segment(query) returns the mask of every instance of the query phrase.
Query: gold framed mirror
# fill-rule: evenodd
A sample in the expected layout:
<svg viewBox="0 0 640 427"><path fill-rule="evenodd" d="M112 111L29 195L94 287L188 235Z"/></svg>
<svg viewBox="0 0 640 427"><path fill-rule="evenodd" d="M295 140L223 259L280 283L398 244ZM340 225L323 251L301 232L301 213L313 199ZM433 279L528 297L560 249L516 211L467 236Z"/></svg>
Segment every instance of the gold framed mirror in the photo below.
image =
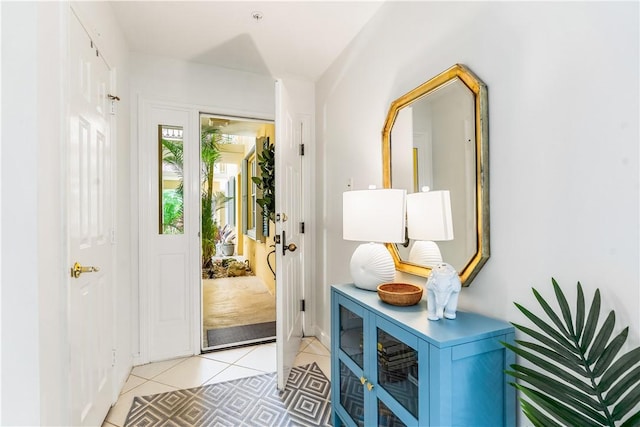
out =
<svg viewBox="0 0 640 427"><path fill-rule="evenodd" d="M441 253L442 261L449 263L458 271L463 286L468 286L490 256L489 238L488 113L486 85L464 65L457 64L392 102L383 129L383 187L388 188L404 188L409 193L420 191L424 186L434 190L449 190L454 238L448 241L436 242ZM412 249L419 247L408 238L405 244L387 244L398 270L425 277L430 274L432 262L413 255Z"/></svg>

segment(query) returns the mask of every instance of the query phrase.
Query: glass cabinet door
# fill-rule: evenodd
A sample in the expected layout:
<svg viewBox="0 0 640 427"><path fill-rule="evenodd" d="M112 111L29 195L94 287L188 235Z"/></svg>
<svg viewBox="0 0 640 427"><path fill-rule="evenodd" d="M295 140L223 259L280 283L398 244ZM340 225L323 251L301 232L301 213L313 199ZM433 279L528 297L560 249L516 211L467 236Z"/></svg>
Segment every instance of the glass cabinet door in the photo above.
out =
<svg viewBox="0 0 640 427"><path fill-rule="evenodd" d="M338 344L339 348L346 356L340 356L338 367L339 371L339 404L357 426L365 426L365 388L362 381L364 373L364 319L361 312L356 313L357 307L345 302L348 307L340 303L338 313L339 336Z"/></svg>
<svg viewBox="0 0 640 427"><path fill-rule="evenodd" d="M419 419L418 409L419 405L419 384L418 353L416 349L387 330L377 327L376 331L377 335L377 375L378 385L383 388L415 418ZM379 405L379 416L381 420L383 413ZM383 425L401 425L393 423ZM413 345L417 346L417 342Z"/></svg>
<svg viewBox="0 0 640 427"><path fill-rule="evenodd" d="M382 401L378 400L378 427L406 427L406 424L401 421Z"/></svg>
<svg viewBox="0 0 640 427"><path fill-rule="evenodd" d="M338 298L333 310L332 328L335 338L333 343L337 358L332 366L335 371L334 393L337 411L346 426L358 426L401 427L420 424L420 418L429 412L427 408L422 409L423 414L419 414L419 384L422 380L423 387L427 388L426 375L428 356L428 348L423 357L425 350L416 336L386 319L372 315L357 304L345 298ZM425 361L423 369L419 370L419 358Z"/></svg>
<svg viewBox="0 0 640 427"><path fill-rule="evenodd" d="M342 305L341 304L339 314L340 336L340 341L339 346L360 368L364 368L363 362L364 358L363 337L363 318Z"/></svg>
<svg viewBox="0 0 640 427"><path fill-rule="evenodd" d="M361 383L360 379L340 360L340 404L355 423L359 426L364 426L364 404L365 399L364 392L365 389Z"/></svg>

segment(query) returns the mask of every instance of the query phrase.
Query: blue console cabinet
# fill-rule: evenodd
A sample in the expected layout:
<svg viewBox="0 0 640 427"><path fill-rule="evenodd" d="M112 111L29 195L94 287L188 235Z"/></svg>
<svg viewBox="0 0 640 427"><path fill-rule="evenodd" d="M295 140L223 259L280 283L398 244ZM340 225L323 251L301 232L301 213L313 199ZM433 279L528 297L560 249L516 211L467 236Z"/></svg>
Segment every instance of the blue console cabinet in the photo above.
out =
<svg viewBox="0 0 640 427"><path fill-rule="evenodd" d="M333 426L514 426L516 422L516 405L515 390L509 385L504 370L515 362L513 353L506 350L499 341L514 342L514 329L509 323L477 314L458 311L456 320L428 321L425 300L414 306L399 307L386 304L378 298L377 293L359 289L352 284L331 286L331 354Z"/></svg>

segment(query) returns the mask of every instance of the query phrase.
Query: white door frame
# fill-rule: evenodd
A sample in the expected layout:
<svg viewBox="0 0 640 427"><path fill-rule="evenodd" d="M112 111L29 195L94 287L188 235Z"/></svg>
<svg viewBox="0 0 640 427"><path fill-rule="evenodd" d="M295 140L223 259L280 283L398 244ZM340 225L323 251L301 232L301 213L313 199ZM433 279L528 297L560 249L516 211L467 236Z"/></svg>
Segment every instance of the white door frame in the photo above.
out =
<svg viewBox="0 0 640 427"><path fill-rule="evenodd" d="M149 363L149 284L147 270L149 237L145 233L149 226L144 195L149 192L149 175L156 165L145 150L145 144L142 140L146 123L146 109L151 105L188 110L191 116L190 123L192 124L191 135L199 135L199 114L203 113L242 118L243 117L271 121L275 122L275 111L270 113L230 109L218 106L178 103L138 94L138 108L137 133L132 136L132 150L136 152L137 161L138 193L137 204L132 204L132 209L137 209L138 225L138 248L139 266L138 271L139 283L138 302L139 334L138 352L134 356L134 365ZM311 262L315 236L314 226L315 222L315 200L310 196L304 199L303 212L306 224L305 239L308 243L304 245L303 264L304 279L303 294L308 303L303 319L304 330L315 335L315 315L311 301L313 297L313 266ZM201 313L200 242L199 236L195 235L191 241L190 255L191 261L189 268L191 280L190 287L190 311L192 338L192 354L199 354L201 350ZM312 118L311 141L306 141L305 152L303 159L303 191L308 195L312 195L315 187L313 153L315 152L314 145L313 119ZM194 220L199 224L199 216Z"/></svg>

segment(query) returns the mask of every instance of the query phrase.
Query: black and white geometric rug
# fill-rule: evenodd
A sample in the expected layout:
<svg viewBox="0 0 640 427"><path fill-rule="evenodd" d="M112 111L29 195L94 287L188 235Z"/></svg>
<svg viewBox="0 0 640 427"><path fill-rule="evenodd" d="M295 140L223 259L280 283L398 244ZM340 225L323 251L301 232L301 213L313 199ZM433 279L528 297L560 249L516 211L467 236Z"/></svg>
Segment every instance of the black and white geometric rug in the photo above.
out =
<svg viewBox="0 0 640 427"><path fill-rule="evenodd" d="M286 388L283 392L278 391L276 373L265 374L206 386L140 397L135 397L125 423L125 427L188 426L251 426L331 426L330 382L315 362L309 365L293 368Z"/></svg>

